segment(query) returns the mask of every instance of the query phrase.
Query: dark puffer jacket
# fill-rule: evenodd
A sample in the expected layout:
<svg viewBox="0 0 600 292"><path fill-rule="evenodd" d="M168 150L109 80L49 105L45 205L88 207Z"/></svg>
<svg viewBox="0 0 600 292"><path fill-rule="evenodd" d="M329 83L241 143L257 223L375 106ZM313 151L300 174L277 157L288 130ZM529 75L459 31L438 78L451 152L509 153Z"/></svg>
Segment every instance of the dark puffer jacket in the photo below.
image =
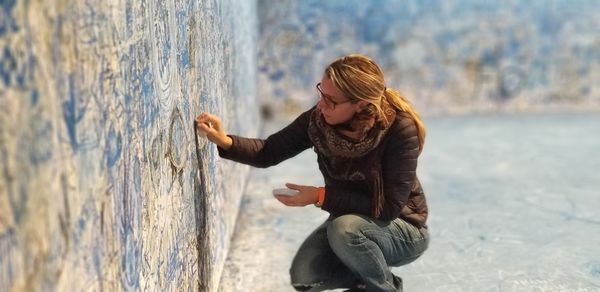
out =
<svg viewBox="0 0 600 292"><path fill-rule="evenodd" d="M406 113L400 112L386 135L377 147L372 151L361 157L353 159L350 164L351 169L344 170L360 174L366 163L381 162L385 201L379 219L384 220L392 220L399 217L418 227L426 227L428 210L424 192L416 175L417 161L419 154L419 144L416 125L410 116ZM233 141L232 147L226 151L219 147L219 155L224 158L261 168L272 166L292 157L313 146L307 131L312 108L302 114L288 126L265 139L253 139L230 135ZM324 177L326 194L322 209L327 211L333 216L355 213L371 216L372 184L372 177L357 175L363 179L351 180L338 180L333 170L325 164L323 159L319 158L319 167ZM318 157L324 155L314 148Z"/></svg>

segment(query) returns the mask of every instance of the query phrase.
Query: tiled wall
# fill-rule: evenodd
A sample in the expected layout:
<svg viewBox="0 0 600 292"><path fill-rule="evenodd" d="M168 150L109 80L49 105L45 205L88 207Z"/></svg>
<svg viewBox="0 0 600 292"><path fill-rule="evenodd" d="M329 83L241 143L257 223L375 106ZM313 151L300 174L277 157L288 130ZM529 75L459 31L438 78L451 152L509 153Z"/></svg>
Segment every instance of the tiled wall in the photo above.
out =
<svg viewBox="0 0 600 292"><path fill-rule="evenodd" d="M253 1L182 0L120 1L65 0L49 1L1 1L0 14L0 291L112 291L133 290L156 291L216 291L248 167L218 159L215 147L200 137L198 160L192 123L194 117L204 110L221 116L228 131L244 135L256 135L258 128L255 73L257 28L256 5Z"/></svg>
<svg viewBox="0 0 600 292"><path fill-rule="evenodd" d="M389 0L367 1L360 0L304 1L287 0L275 1L260 0L259 5L260 39L259 54L259 95L275 106L287 105L289 111L306 108L317 100L314 85L321 77L324 67L336 58L345 54L358 52L372 56L385 69L387 86L397 88L416 104L419 110L426 113L551 110L600 108L600 41L598 35L600 24L600 1L590 0L558 1L536 0L524 1L436 0Z"/></svg>

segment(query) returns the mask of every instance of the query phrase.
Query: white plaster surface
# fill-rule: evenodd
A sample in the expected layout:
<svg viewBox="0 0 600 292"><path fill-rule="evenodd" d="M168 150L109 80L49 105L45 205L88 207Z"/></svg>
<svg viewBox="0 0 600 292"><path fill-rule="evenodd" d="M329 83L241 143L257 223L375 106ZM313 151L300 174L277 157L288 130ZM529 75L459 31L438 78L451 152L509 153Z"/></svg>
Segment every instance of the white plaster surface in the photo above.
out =
<svg viewBox="0 0 600 292"><path fill-rule="evenodd" d="M600 291L600 200L599 157L597 153L600 145L600 113L578 114L543 114L443 117L425 119L428 130L426 147L419 163L418 174L426 191L431 214L428 222L432 238L429 249L422 258L407 266L393 269L404 281L404 291L562 291ZM322 182L313 151L307 150L298 156L269 169L253 169L250 175L231 246L221 280L220 291L291 291L288 272L292 257L303 240L328 214L314 207L292 208L283 206L270 195L271 189L287 182L318 185ZM273 122L265 126L265 136L284 126L286 122Z"/></svg>

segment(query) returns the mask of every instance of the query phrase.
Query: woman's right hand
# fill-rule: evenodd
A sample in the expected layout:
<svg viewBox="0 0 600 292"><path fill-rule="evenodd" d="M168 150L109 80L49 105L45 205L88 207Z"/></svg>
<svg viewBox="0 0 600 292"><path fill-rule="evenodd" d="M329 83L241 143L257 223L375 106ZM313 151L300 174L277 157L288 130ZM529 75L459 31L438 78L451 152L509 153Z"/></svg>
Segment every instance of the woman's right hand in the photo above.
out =
<svg viewBox="0 0 600 292"><path fill-rule="evenodd" d="M205 133L208 139L209 140L225 150L229 150L233 143L232 139L226 134L222 127L220 119L217 116L204 112L196 118L197 124L197 129Z"/></svg>

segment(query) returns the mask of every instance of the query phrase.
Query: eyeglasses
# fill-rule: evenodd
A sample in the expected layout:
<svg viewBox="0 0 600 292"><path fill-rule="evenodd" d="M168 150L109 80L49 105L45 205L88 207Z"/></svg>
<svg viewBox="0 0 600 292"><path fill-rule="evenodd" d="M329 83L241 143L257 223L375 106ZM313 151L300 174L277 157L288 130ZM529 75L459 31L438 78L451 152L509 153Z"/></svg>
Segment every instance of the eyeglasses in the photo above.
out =
<svg viewBox="0 0 600 292"><path fill-rule="evenodd" d="M316 86L317 90L319 93L320 99L322 99L327 107L328 108L331 110L335 110L335 108L337 105L347 103L353 101L351 100L347 100L342 102L338 102L334 101L332 97L324 93L323 92L321 88L321 83L317 83Z"/></svg>

